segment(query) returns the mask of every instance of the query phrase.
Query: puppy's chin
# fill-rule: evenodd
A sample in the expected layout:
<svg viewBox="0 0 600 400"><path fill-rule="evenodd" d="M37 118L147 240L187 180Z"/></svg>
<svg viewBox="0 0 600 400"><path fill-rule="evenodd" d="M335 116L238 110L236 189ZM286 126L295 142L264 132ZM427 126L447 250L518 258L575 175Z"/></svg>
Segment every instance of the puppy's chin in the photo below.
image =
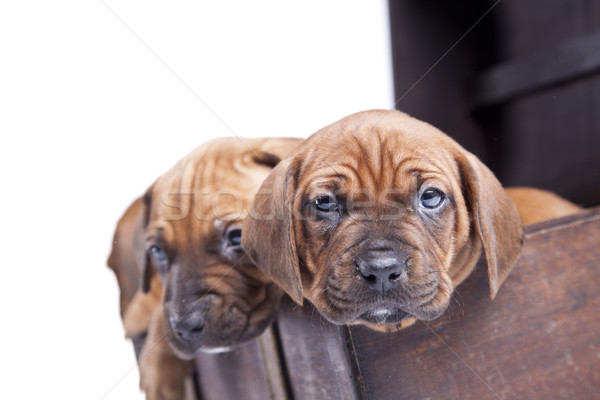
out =
<svg viewBox="0 0 600 400"><path fill-rule="evenodd" d="M395 332L406 328L413 325L417 320L426 321L430 321L438 318L444 313L447 308L447 302L434 309L422 310L417 310L413 311L415 315L409 313L399 308L395 309L379 309L375 308L372 310L366 311L356 317L350 317L343 315L336 315L331 318L327 318L330 322L340 325L344 324L351 325L363 325L373 330L384 332Z"/></svg>
<svg viewBox="0 0 600 400"><path fill-rule="evenodd" d="M274 311L267 314L261 314L254 310L248 315L244 314L234 307L227 312L228 318L227 320L220 319L220 323L216 323L217 318L211 318L211 315L207 316L208 322L204 329L202 335L195 340L184 340L176 334L170 325L167 318L163 318L163 328L166 339L176 355L180 358L185 360L189 360L194 358L198 352L214 354L227 352L261 335L268 327L272 322L274 318Z"/></svg>
<svg viewBox="0 0 600 400"><path fill-rule="evenodd" d="M433 292L427 287L422 287L413 283L384 294L363 290L359 287L351 287L343 292L332 290L320 290L321 293L331 291L331 296L326 295L319 298L317 308L324 317L331 322L338 325L364 325L374 330L385 332L394 332L413 325L416 320L429 321L439 318L448 307L453 290L451 282L446 273L440 273L437 288ZM425 296L419 296L418 293L426 292Z"/></svg>
<svg viewBox="0 0 600 400"><path fill-rule="evenodd" d="M179 358L188 360L193 358L198 351L217 352L222 349L229 348L244 341L244 337L247 336L248 316L242 312L236 307L228 307L226 310L216 304L219 302L213 302L213 308L208 310L205 316L205 324L201 332L194 334L194 337L184 339L171 326L168 314L163 319L163 330L169 344L175 353Z"/></svg>
<svg viewBox="0 0 600 400"><path fill-rule="evenodd" d="M401 309L378 309L376 310L370 310L365 312L359 316L358 320L365 323L372 324L391 325L400 323L403 320L411 317L409 314Z"/></svg>
<svg viewBox="0 0 600 400"><path fill-rule="evenodd" d="M364 321L357 321L352 325L361 325L365 326L370 329L373 330L386 333L392 333L407 328L415 323L417 319L413 317L407 317L396 323L392 324L380 323L371 323Z"/></svg>
<svg viewBox="0 0 600 400"><path fill-rule="evenodd" d="M195 351L190 348L182 349L182 347L186 347L185 344L181 344L175 345L175 342L169 341L170 346L177 357L183 360L190 360L194 359L199 352L210 354L217 354L226 353L232 350L236 346L228 347L206 347L202 346L195 350Z"/></svg>
<svg viewBox="0 0 600 400"><path fill-rule="evenodd" d="M211 347L205 348L201 347L200 350L201 352L209 354L217 354L226 353L232 350L232 348L230 347L215 347L209 348Z"/></svg>
<svg viewBox="0 0 600 400"><path fill-rule="evenodd" d="M430 321L438 318L447 310L448 303L443 303L435 307L424 310L414 310L412 315L405 311L398 309L392 311L388 310L384 310L368 311L360 315L361 316L351 323L356 324L363 325L373 330L389 333L401 330L413 325L417 320L426 321Z"/></svg>
<svg viewBox="0 0 600 400"><path fill-rule="evenodd" d="M172 334L167 334L166 339L173 351L177 357L183 360L193 360L197 352L200 348L191 344L181 341L177 340Z"/></svg>

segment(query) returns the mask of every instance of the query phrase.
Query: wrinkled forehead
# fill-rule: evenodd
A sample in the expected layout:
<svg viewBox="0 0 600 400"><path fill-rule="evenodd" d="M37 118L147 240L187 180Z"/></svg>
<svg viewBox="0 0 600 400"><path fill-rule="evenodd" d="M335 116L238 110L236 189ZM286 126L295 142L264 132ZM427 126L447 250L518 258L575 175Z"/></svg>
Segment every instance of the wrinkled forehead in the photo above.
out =
<svg viewBox="0 0 600 400"><path fill-rule="evenodd" d="M176 185L172 185L165 188L153 191L150 218L147 234L154 235L160 240L182 249L189 245L195 246L201 243L210 243L218 240L229 227L240 224L247 215L250 200L248 195L235 190L228 190L221 187L209 188L215 190L203 190L203 186L196 186L189 190L182 190Z"/></svg>
<svg viewBox="0 0 600 400"><path fill-rule="evenodd" d="M194 218L201 221L218 220L230 220L241 219L246 215L249 203L269 171L268 167L258 166L252 161L252 153L246 149L228 149L221 146L215 148L201 149L182 160L169 171L158 179L153 186L152 193L152 210L156 217L172 220Z"/></svg>
<svg viewBox="0 0 600 400"><path fill-rule="evenodd" d="M300 187L331 186L330 190L335 190L337 185L351 185L358 188L376 191L404 186L413 181L433 179L445 180L458 178L458 171L454 156L456 149L452 141L443 134L427 124L416 124L412 118L397 118L393 116L388 120L379 118L356 121L340 121L323 129L315 134L307 151L298 158L298 183Z"/></svg>
<svg viewBox="0 0 600 400"><path fill-rule="evenodd" d="M239 224L241 220L236 218L228 220L215 217L211 218L197 218L192 212L184 218L177 215L170 215L157 212L154 215L146 231L146 240L159 243L164 243L172 247L182 250L189 246L201 247L200 244L206 244L218 241L227 228L231 224Z"/></svg>
<svg viewBox="0 0 600 400"><path fill-rule="evenodd" d="M242 220L247 214L249 205L251 198L245 193L230 189L216 190L212 191L201 188L193 188L190 190L181 190L178 188L174 190L169 190L155 191L153 195L151 215L152 220L159 219L163 221L171 221L192 220L200 222L211 221L215 220L220 221L227 221Z"/></svg>

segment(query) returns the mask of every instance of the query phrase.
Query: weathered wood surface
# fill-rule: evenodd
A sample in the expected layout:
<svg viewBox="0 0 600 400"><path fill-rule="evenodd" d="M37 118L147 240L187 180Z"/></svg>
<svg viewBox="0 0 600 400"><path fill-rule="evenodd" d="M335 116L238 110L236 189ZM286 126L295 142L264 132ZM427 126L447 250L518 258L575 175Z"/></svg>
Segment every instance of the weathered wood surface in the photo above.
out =
<svg viewBox="0 0 600 400"><path fill-rule="evenodd" d="M199 353L196 362L198 372L197 381L201 399L206 400L242 399L271 400L287 399L284 377L281 370L282 364L279 359L276 341L271 327L260 337L229 352L218 354L211 354Z"/></svg>
<svg viewBox="0 0 600 400"><path fill-rule="evenodd" d="M510 61L496 66L486 71L477 79L470 97L472 108L489 107L535 92L575 80L600 71L600 34L596 33L569 40L550 50L542 53L537 53L524 60Z"/></svg>
<svg viewBox="0 0 600 400"><path fill-rule="evenodd" d="M532 186L551 190L576 203L588 206L600 204L600 170L596 161L600 158L600 127L597 117L600 113L600 72L598 51L600 27L600 2L595 0L502 0L473 0L450 2L442 0L416 1L389 0L389 4L397 108L434 125L457 140L484 161L506 186Z"/></svg>
<svg viewBox="0 0 600 400"><path fill-rule="evenodd" d="M327 322L307 301L303 307L296 306L291 300L287 299L283 304L278 316L278 327L282 346L282 350L291 389L294 399L349 399L356 398L355 381L349 362L346 342L343 335L346 328L333 325Z"/></svg>
<svg viewBox="0 0 600 400"><path fill-rule="evenodd" d="M419 323L405 331L390 335L377 334L360 327L350 329L366 397L372 399L553 399L557 398L591 399L600 397L600 211L596 211L528 228L524 249L514 269L494 301L489 298L485 270L482 265L458 290L453 307L439 320L429 323Z"/></svg>

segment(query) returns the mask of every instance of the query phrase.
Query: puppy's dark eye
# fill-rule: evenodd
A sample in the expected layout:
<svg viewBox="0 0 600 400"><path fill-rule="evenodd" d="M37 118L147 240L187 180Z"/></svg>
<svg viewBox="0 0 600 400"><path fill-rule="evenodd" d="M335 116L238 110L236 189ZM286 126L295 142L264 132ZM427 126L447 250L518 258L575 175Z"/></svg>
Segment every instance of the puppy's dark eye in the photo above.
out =
<svg viewBox="0 0 600 400"><path fill-rule="evenodd" d="M421 196L420 201L422 206L429 209L433 209L439 207L443 202L445 198L445 194L439 190L434 188L429 188L424 191Z"/></svg>
<svg viewBox="0 0 600 400"><path fill-rule="evenodd" d="M312 206L318 210L322 212L334 212L339 211L339 206L335 199L329 196L324 196L312 201Z"/></svg>
<svg viewBox="0 0 600 400"><path fill-rule="evenodd" d="M160 246L156 245L152 245L149 250L151 255L158 261L165 261L167 257L165 252Z"/></svg>
<svg viewBox="0 0 600 400"><path fill-rule="evenodd" d="M241 229L232 229L227 233L226 238L227 242L227 246L235 247L241 245L242 232Z"/></svg>

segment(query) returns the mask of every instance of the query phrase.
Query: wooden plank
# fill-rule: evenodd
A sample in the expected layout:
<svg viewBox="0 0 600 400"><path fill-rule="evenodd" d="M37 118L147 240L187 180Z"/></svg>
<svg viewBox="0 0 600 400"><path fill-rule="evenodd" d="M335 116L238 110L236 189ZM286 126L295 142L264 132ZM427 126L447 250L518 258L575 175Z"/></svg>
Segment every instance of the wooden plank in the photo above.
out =
<svg viewBox="0 0 600 400"><path fill-rule="evenodd" d="M488 158L486 163L506 186L532 186L552 190L578 204L589 206L600 204L600 168L597 163L600 158L600 121L597 117L600 113L600 74L593 76L542 92L538 92L516 100L494 109L482 123L487 133L488 150Z"/></svg>
<svg viewBox="0 0 600 400"><path fill-rule="evenodd" d="M286 298L278 315L278 326L286 369L294 399L360 399L356 385L358 381L354 375L350 364L343 332L346 328L333 325L324 320L307 301L303 307L298 307Z"/></svg>
<svg viewBox="0 0 600 400"><path fill-rule="evenodd" d="M480 158L485 159L486 153L483 133L469 112L468 98L465 89L480 69L490 66L496 60L495 47L489 44L494 42L493 21L495 10L490 13L473 28L467 36L463 36L481 17L492 5L485 1L474 1L450 2L442 0L416 1L400 1L390 0L389 4L395 95L396 101L395 108L438 127Z"/></svg>
<svg viewBox="0 0 600 400"><path fill-rule="evenodd" d="M302 308L285 299L278 317L277 329L281 344L281 359L274 355L276 339L271 331L267 342L272 355L266 358L257 340L230 353L198 356L199 382L203 398L286 398L285 383L278 371L277 393L263 382L274 380L268 370L281 361L290 386L291 398L300 399L322 398L335 399L441 399L526 398L530 399L563 398L594 398L600 384L600 280L600 207L567 218L527 227L525 245L519 261L495 301L489 299L484 264L459 289L455 304L441 319L427 324L423 323L394 334L383 334L360 327L340 327L327 323L308 303Z"/></svg>
<svg viewBox="0 0 600 400"><path fill-rule="evenodd" d="M498 48L498 57L497 61L527 58L535 52L544 52L555 48L567 39L574 38L597 31L600 21L600 9L596 0L555 0L551 1L543 0L502 0L498 5L495 17L496 41L492 43Z"/></svg>
<svg viewBox="0 0 600 400"><path fill-rule="evenodd" d="M277 346L272 328L270 328L258 338L226 353L214 354L199 353L196 359L196 364L198 371L198 383L201 399L205 400L248 399L265 400L269 399L278 400L288 398L285 386L284 377L281 371L281 363L277 351Z"/></svg>
<svg viewBox="0 0 600 400"><path fill-rule="evenodd" d="M578 79L537 91L516 87L524 95L492 107L472 109L469 90L483 71L506 62L525 70L533 81L539 78L526 61L536 54L552 54L557 47L588 36L597 37L600 25L600 2L593 0L555 0L550 2L542 0L503 0L453 47L466 31L494 4L496 0L456 2L437 0L422 2L389 0L395 93L398 100L397 108L432 124L451 136L485 162L506 186L523 185L539 187L554 191L574 202L587 206L600 204L600 168L596 167L600 154L600 124L597 117L600 113L600 73L593 74L595 61L580 72L577 57L572 56L564 49L565 56L570 60L567 66L577 73ZM550 60L551 73L560 76L561 59ZM529 80L520 78L517 71L507 75L522 85L529 86ZM507 90L502 81L494 83L496 90ZM597 61L599 51L588 55Z"/></svg>
<svg viewBox="0 0 600 400"><path fill-rule="evenodd" d="M566 398L588 399L597 398L600 385L600 230L600 208L579 215L528 228L523 252L516 266L494 301L490 301L483 264L458 290L455 305L439 320L429 323L421 323L396 334L380 334L361 327L351 327L351 335L368 399L509 399L522 398L533 399Z"/></svg>
<svg viewBox="0 0 600 400"><path fill-rule="evenodd" d="M476 81L471 96L471 108L489 107L566 82L591 74L600 72L600 33L584 36L570 40L551 50L522 59L498 65L482 73Z"/></svg>

